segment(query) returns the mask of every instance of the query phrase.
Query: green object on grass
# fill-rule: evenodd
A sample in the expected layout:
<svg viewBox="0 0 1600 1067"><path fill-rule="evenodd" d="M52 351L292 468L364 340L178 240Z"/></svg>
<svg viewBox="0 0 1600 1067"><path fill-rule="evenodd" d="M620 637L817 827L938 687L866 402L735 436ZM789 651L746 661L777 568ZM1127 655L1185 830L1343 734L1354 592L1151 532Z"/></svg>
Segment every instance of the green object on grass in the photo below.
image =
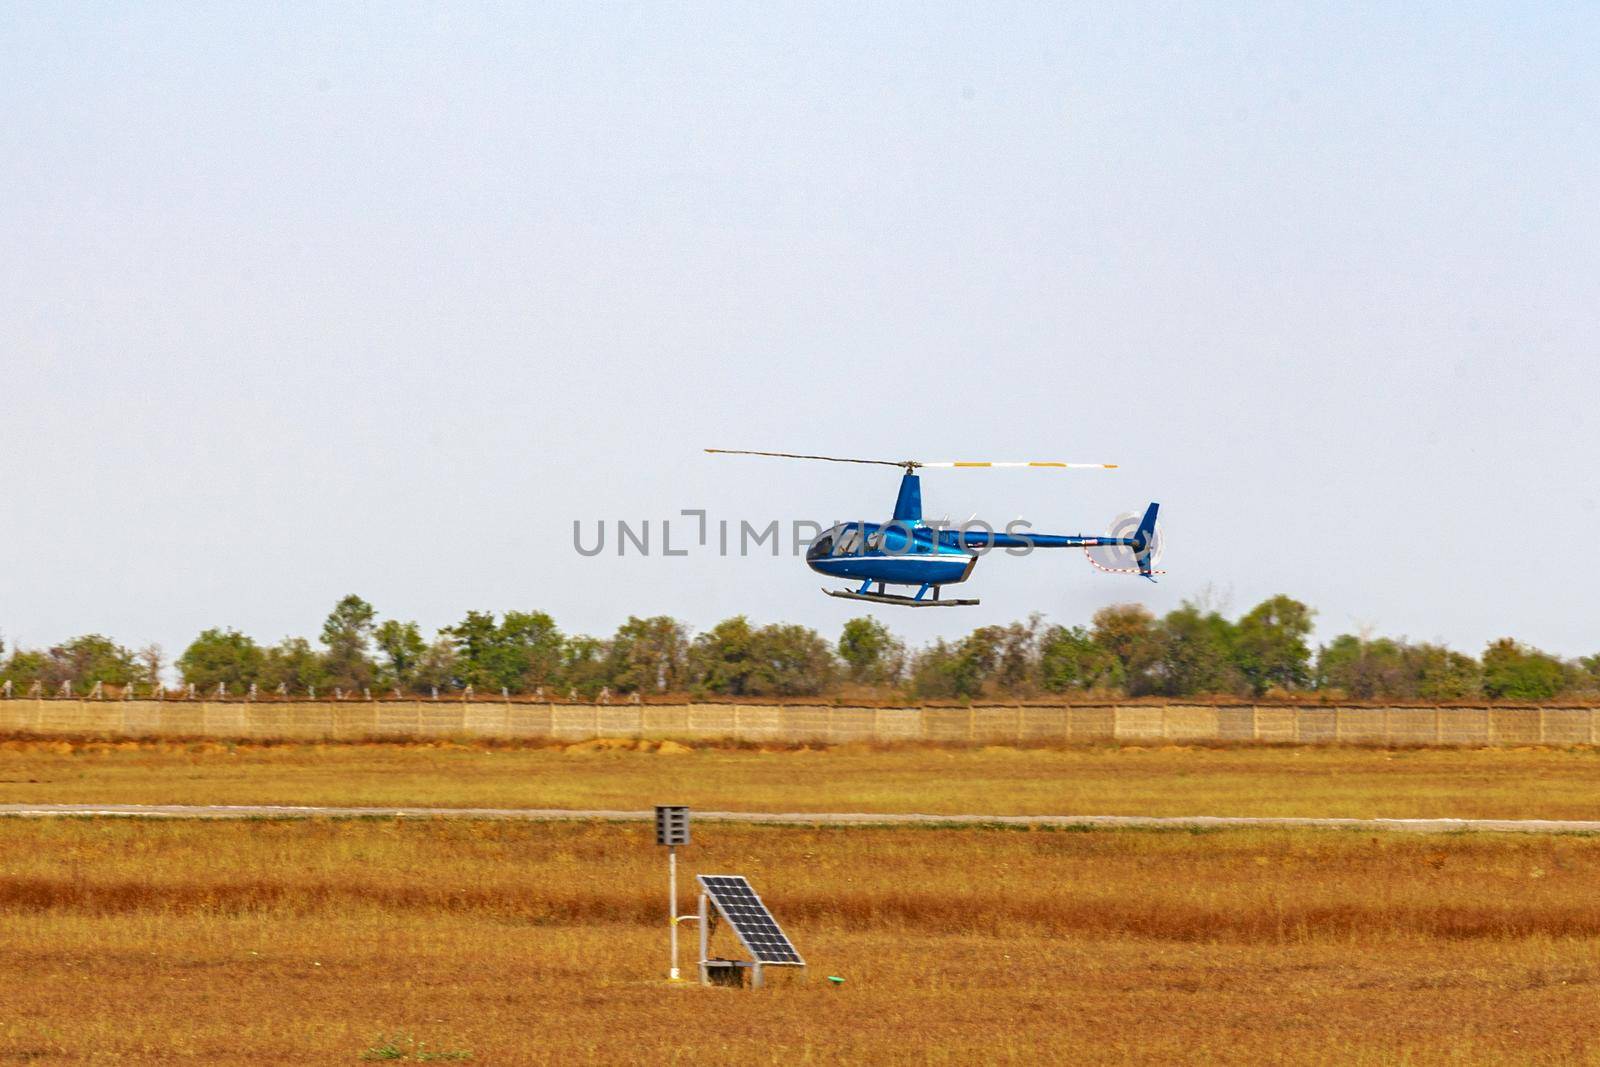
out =
<svg viewBox="0 0 1600 1067"><path fill-rule="evenodd" d="M834 976L830 975L827 980L836 986L842 985L844 982L844 978L839 976Z"/></svg>

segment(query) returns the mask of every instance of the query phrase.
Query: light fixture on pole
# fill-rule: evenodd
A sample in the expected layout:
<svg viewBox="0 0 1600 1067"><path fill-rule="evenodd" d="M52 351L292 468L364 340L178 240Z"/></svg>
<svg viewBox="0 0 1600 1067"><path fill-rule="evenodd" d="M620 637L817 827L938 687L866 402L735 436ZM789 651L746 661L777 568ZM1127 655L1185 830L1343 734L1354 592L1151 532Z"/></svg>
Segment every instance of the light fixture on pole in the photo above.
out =
<svg viewBox="0 0 1600 1067"><path fill-rule="evenodd" d="M689 811L688 806L656 805L655 810L656 843L669 849L669 919L671 954L670 981L681 981L678 963L678 929L679 919L677 906L676 849L679 845L686 845L690 842Z"/></svg>

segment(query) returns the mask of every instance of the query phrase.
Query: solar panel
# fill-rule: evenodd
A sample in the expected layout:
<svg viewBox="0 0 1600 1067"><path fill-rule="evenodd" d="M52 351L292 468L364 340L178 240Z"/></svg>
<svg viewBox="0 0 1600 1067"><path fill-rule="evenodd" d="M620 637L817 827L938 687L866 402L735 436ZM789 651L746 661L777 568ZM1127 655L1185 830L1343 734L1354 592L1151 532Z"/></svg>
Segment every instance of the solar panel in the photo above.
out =
<svg viewBox="0 0 1600 1067"><path fill-rule="evenodd" d="M762 964L788 964L804 966L804 962L764 904L742 875L699 875L697 879L716 908L754 960Z"/></svg>

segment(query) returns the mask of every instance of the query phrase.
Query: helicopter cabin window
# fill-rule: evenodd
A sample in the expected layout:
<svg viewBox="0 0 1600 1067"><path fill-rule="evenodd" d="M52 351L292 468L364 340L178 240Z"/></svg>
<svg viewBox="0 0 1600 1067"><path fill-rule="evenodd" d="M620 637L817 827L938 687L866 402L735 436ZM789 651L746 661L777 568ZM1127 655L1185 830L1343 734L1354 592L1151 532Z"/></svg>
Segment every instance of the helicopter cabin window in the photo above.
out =
<svg viewBox="0 0 1600 1067"><path fill-rule="evenodd" d="M849 527L840 534L834 551L834 555L855 555L860 554L862 546L862 534L859 527Z"/></svg>

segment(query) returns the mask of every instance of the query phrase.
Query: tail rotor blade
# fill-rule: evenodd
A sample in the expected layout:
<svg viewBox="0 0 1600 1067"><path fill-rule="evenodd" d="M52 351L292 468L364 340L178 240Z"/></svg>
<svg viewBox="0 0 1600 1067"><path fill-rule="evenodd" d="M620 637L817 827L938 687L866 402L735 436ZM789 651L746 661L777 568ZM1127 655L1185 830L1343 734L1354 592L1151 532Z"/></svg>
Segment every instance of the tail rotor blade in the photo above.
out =
<svg viewBox="0 0 1600 1067"><path fill-rule="evenodd" d="M1095 568L1108 573L1140 575L1139 554L1132 545L1102 545L1085 548L1085 554ZM1107 527L1107 536L1131 541L1139 533L1142 515L1130 512L1118 515ZM1164 539L1161 526L1157 526L1148 535L1146 548L1151 566L1160 561L1164 550ZM1158 574L1163 571L1152 571Z"/></svg>

